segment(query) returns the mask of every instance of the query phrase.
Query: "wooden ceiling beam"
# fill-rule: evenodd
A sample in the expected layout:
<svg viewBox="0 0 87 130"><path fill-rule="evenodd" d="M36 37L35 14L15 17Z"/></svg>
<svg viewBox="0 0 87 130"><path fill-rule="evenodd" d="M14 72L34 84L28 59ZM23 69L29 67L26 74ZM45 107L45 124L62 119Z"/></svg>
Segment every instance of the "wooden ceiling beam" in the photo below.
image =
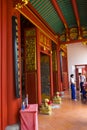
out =
<svg viewBox="0 0 87 130"><path fill-rule="evenodd" d="M79 43L87 42L87 39L81 38L83 39L72 40L64 42L59 43L64 45L67 44L71 44L74 43L72 44L76 43L74 44Z"/></svg>
<svg viewBox="0 0 87 130"><path fill-rule="evenodd" d="M77 22L77 23L80 28L80 20L78 11L77 7L76 0L71 0L72 2L72 4L74 11Z"/></svg>
<svg viewBox="0 0 87 130"><path fill-rule="evenodd" d="M76 0L71 0L74 11L77 23L79 31L79 36L81 36L81 30L80 23L80 19L77 6Z"/></svg>
<svg viewBox="0 0 87 130"><path fill-rule="evenodd" d="M66 21L60 8L56 0L51 0L51 2L55 9L57 13L64 25L66 30L68 31L68 25Z"/></svg>

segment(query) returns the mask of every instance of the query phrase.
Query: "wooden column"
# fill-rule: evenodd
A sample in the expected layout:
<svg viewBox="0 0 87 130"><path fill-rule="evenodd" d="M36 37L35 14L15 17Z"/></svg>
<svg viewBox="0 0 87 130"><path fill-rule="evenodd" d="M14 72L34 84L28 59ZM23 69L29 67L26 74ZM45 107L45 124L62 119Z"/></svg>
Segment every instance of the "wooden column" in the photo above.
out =
<svg viewBox="0 0 87 130"><path fill-rule="evenodd" d="M62 71L62 79L63 77L62 86L63 91L64 90L68 89L69 84L68 83L68 74L67 61L67 54L64 53L64 56L62 56L62 63L63 61L62 69L63 73Z"/></svg>
<svg viewBox="0 0 87 130"><path fill-rule="evenodd" d="M21 41L20 40L20 14L17 12L18 13L14 12L13 14L12 2L12 0L9 0L9 4L10 6L8 8L8 34L7 32L8 37L7 44L8 42L7 53L7 65L8 75L7 90L7 96L8 102L7 100L8 108L8 118L7 116L8 120L8 125L14 124L18 122L19 118L19 111L21 107L21 103L22 97L18 98L16 98L16 88L14 80L14 69L13 54L13 49L12 34L12 16L14 16L12 15L17 16L18 26L18 45L19 51L21 50L21 46L20 45ZM19 53L19 60L21 56ZM21 71L21 68L20 69Z"/></svg>
<svg viewBox="0 0 87 130"><path fill-rule="evenodd" d="M60 66L60 46L58 42L57 47L57 61L58 73L58 91L61 91L62 83L61 84L61 79Z"/></svg>
<svg viewBox="0 0 87 130"><path fill-rule="evenodd" d="M37 84L38 88L38 103L40 106L41 102L41 76L40 63L40 49L39 40L39 36L40 34L38 28L37 31L37 82L38 86Z"/></svg>
<svg viewBox="0 0 87 130"><path fill-rule="evenodd" d="M13 7L13 1L11 0L2 0L2 9L3 7L2 14L3 12L2 17L2 116L3 128L0 130L5 130L5 128L8 124L9 125L16 123L18 120L19 114L18 116L19 109L21 106L20 102L20 98L18 99L16 98L15 93L14 77L13 74L14 76L13 63L13 53L12 36L12 23ZM7 11L6 8L6 4L7 6ZM20 31L20 28L19 29Z"/></svg>
<svg viewBox="0 0 87 130"><path fill-rule="evenodd" d="M52 64L52 54L50 57L50 84L51 90L50 92L51 96L51 100L53 96L53 77Z"/></svg>
<svg viewBox="0 0 87 130"><path fill-rule="evenodd" d="M0 37L1 43L1 48L0 46L1 50L0 52L1 54L1 64L0 62L1 68L1 79L0 77L1 81L1 88L0 86L1 90L1 99L0 97L1 103L1 118L0 116L1 120L1 123L2 127L1 125L1 130L5 130L5 126L7 125L7 0L2 0L0 4L1 8L0 9L2 9L1 12L2 12L0 22L1 20L1 31L0 29L1 33L1 39Z"/></svg>

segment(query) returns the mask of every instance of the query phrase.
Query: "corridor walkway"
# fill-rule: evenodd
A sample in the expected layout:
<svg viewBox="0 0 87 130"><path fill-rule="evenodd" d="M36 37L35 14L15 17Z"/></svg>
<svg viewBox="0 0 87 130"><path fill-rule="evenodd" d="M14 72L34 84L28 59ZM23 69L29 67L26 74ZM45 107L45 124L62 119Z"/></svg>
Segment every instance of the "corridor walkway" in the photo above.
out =
<svg viewBox="0 0 87 130"><path fill-rule="evenodd" d="M67 92L66 91L64 98L62 98L62 103L59 108L57 108L53 109L53 111L51 115L45 115L39 114L38 119L39 117L39 130L87 130L87 103L82 103L80 98L78 101L72 101L70 98L70 94Z"/></svg>

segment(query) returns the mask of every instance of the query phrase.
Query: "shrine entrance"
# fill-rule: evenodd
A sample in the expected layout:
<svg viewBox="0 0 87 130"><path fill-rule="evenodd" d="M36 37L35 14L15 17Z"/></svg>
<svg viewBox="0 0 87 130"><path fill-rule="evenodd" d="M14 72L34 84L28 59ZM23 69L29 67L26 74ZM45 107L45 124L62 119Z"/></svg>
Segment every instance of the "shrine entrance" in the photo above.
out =
<svg viewBox="0 0 87 130"><path fill-rule="evenodd" d="M43 53L40 53L40 59L41 73L41 91L42 101L46 98L48 98L49 100L50 96L50 56Z"/></svg>
<svg viewBox="0 0 87 130"><path fill-rule="evenodd" d="M26 18L22 15L21 16L21 67L22 73L21 71L22 77L22 95L23 101L26 96L27 93L28 95L29 104L30 103L37 103L37 79L36 64L36 27Z"/></svg>
<svg viewBox="0 0 87 130"><path fill-rule="evenodd" d="M47 36L39 29L35 26L26 18L22 15L21 16L21 59L22 77L22 95L24 99L25 97L25 95L28 94L28 97L29 103L36 103L41 104L42 101L44 97L48 98L52 98L53 96L53 80L52 63L52 52L51 39Z"/></svg>

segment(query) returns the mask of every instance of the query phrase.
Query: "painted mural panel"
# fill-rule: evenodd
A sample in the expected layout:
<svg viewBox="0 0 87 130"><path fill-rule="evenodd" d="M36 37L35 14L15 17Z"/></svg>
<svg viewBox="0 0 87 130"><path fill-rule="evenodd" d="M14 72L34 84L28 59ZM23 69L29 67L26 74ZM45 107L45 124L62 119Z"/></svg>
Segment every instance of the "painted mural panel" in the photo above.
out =
<svg viewBox="0 0 87 130"><path fill-rule="evenodd" d="M36 69L36 31L33 27L32 29L25 29L25 71L32 71Z"/></svg>

